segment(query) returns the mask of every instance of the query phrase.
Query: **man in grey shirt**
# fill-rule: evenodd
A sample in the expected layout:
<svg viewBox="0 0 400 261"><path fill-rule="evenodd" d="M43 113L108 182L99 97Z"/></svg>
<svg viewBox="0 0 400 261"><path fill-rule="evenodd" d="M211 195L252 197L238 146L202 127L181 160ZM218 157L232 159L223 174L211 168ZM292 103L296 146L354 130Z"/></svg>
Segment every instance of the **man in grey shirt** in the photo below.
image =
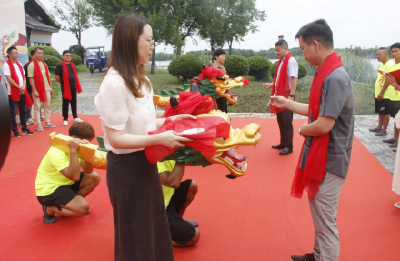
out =
<svg viewBox="0 0 400 261"><path fill-rule="evenodd" d="M352 84L342 65L341 59L333 49L333 34L330 28L324 20L320 19L302 27L296 35L305 58L311 65L318 66L310 93L310 104L303 104L288 100L281 96L271 97L271 104L281 108L286 108L302 115L308 115L309 119L308 123L300 127L299 134L305 137L305 143L300 158L292 188L292 196L301 198L303 191L307 189L311 213L313 218L315 230L315 245L312 253L301 256L295 255L291 257L291 261L338 261L340 249L339 235L336 223L336 217L340 193L348 172L353 140L354 124L354 96ZM319 173L314 173L315 169Z"/></svg>

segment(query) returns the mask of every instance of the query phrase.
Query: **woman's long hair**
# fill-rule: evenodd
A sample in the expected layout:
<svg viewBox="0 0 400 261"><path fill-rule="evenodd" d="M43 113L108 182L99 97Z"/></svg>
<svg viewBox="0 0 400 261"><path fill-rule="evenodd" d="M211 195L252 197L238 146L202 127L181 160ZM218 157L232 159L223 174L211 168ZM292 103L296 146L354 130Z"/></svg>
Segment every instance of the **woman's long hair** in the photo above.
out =
<svg viewBox="0 0 400 261"><path fill-rule="evenodd" d="M148 91L151 92L151 87L150 83L146 78L144 65L138 65L138 46L139 36L143 33L143 29L145 25L150 23L147 19L139 15L126 12L118 17L113 30L112 47L109 63L109 68L113 67L121 76L124 80L126 85L136 98L141 98L144 96L141 92L143 84L145 85Z"/></svg>

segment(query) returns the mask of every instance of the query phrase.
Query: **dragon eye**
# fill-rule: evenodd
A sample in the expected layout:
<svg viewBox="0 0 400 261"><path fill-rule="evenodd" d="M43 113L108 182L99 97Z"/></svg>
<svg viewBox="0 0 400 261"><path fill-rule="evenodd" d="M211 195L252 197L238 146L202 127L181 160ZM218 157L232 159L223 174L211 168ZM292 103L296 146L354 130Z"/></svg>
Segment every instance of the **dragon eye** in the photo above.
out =
<svg viewBox="0 0 400 261"><path fill-rule="evenodd" d="M228 85L228 81L225 81L225 85Z"/></svg>
<svg viewBox="0 0 400 261"><path fill-rule="evenodd" d="M9 40L10 38L10 36L8 36L7 35L6 40Z"/></svg>

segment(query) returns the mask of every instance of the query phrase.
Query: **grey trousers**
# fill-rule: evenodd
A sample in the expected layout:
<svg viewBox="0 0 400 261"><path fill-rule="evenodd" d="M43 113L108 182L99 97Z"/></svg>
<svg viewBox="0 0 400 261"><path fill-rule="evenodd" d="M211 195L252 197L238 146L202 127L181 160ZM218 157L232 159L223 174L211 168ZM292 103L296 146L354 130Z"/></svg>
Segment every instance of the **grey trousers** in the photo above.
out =
<svg viewBox="0 0 400 261"><path fill-rule="evenodd" d="M325 177L314 199L309 199L309 202L315 229L315 243L313 253L316 261L338 261L340 249L339 232L336 223L336 216L338 208L339 198L342 187L344 183L345 179L331 172L327 172Z"/></svg>

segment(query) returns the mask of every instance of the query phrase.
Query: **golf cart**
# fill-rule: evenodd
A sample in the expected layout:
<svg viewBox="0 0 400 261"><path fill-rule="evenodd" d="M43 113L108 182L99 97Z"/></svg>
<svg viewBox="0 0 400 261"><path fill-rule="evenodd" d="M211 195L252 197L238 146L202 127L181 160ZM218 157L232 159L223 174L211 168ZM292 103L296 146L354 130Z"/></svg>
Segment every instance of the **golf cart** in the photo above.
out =
<svg viewBox="0 0 400 261"><path fill-rule="evenodd" d="M90 47L86 48L86 55L85 57L87 69L88 67L90 71L93 74L95 69L98 69L100 73L104 69L102 68L107 68L108 64L108 58L104 50L104 46L98 46L94 47Z"/></svg>

